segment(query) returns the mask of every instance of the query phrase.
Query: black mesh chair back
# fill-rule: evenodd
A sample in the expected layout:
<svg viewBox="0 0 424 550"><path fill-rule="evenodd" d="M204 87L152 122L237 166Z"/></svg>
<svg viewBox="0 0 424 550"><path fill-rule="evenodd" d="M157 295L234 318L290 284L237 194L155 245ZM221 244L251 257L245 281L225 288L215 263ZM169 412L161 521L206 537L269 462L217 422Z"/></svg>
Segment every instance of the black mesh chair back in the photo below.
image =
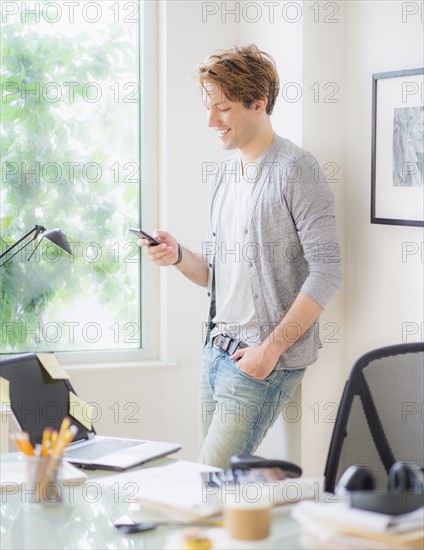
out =
<svg viewBox="0 0 424 550"><path fill-rule="evenodd" d="M369 468L374 475L377 491L387 491L388 471L394 462L401 461L414 464L423 469L424 464L424 343L408 343L377 349L361 357L354 365L345 386L336 419L331 441L324 474L325 478L324 489L329 492L334 492L340 478L347 468L354 464Z"/></svg>

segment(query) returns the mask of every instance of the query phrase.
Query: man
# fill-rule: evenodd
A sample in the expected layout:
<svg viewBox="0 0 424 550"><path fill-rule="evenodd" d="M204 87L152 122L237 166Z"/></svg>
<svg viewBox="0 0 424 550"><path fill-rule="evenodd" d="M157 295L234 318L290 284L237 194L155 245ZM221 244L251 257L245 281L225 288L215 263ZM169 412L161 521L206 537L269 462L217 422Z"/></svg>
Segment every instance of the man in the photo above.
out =
<svg viewBox="0 0 424 550"><path fill-rule="evenodd" d="M303 377L306 367L317 359L319 343L317 320L328 300L341 283L340 262L334 215L334 200L314 157L291 142L273 133L270 118L279 89L278 75L273 59L253 45L213 53L198 67L198 75L208 116L208 125L215 130L223 148L236 151L220 168L210 183L210 206L209 235L202 254L196 254L183 247L166 231L157 231L154 236L163 244L151 247L146 239L139 242L158 266L174 266L194 283L208 287L210 299L208 331L203 354L201 392L201 420L202 442L199 461L219 467L228 467L230 456L244 452L254 452Z"/></svg>

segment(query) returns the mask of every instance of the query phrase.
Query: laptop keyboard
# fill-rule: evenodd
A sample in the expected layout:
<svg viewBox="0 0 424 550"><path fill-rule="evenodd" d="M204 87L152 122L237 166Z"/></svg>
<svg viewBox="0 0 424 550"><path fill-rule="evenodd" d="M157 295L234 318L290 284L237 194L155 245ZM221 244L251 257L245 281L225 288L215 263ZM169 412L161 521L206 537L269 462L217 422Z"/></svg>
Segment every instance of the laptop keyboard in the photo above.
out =
<svg viewBox="0 0 424 550"><path fill-rule="evenodd" d="M81 446L73 449L68 449L65 454L65 458L77 458L93 460L110 454L119 451L141 444L143 441L136 441L121 439L106 439L90 442L88 442Z"/></svg>

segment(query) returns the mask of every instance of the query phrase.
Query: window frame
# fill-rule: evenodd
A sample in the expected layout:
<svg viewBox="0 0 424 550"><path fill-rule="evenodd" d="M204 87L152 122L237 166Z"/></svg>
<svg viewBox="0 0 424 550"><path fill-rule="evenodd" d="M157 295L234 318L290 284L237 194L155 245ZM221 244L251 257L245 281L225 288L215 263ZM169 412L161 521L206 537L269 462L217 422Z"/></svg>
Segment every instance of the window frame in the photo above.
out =
<svg viewBox="0 0 424 550"><path fill-rule="evenodd" d="M141 39L139 45L139 82L140 88L139 123L140 149L139 153L140 175L139 193L140 199L140 225L148 231L152 231L157 226L158 216L159 173L158 166L158 23L158 9L157 2L145 2L140 1L140 14L139 31ZM159 289L160 285L158 269L152 262L144 261L142 251L139 256L140 264L140 347L136 349L65 351L56 352L58 359L68 370L90 369L124 367L152 366L166 363L159 360L160 349L159 330ZM145 191L152 188L151 182L157 182L153 187L153 193L149 194ZM141 98L148 98L147 106ZM143 138L148 135L148 139Z"/></svg>

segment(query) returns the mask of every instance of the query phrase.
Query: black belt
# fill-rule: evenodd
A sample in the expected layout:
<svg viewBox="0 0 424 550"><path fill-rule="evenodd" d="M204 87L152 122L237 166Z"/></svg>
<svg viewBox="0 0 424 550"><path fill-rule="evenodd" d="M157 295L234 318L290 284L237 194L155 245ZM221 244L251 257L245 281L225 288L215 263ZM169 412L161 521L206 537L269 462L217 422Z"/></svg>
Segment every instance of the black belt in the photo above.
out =
<svg viewBox="0 0 424 550"><path fill-rule="evenodd" d="M238 350L249 346L244 342L231 337L226 335L219 334L215 337L212 340L213 345L218 348L232 355Z"/></svg>

